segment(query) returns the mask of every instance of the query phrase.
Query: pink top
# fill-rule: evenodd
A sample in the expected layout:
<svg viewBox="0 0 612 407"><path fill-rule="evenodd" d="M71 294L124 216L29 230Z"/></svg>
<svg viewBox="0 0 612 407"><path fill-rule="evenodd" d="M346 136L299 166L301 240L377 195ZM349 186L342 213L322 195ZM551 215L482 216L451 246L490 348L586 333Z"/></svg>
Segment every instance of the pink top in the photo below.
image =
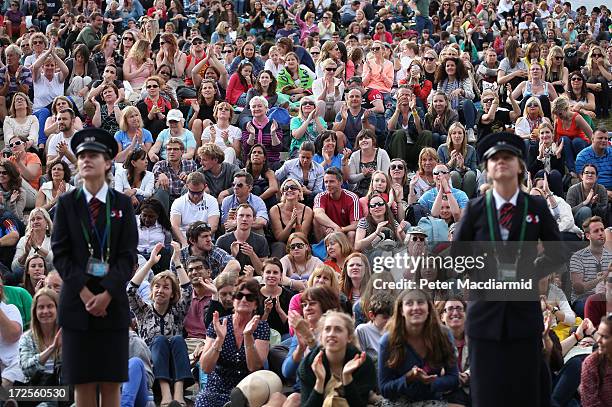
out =
<svg viewBox="0 0 612 407"><path fill-rule="evenodd" d="M385 59L382 67L371 59L370 62L364 64L363 73L363 83L366 88L379 90L382 93L390 93L393 84L394 74L394 70L393 63ZM372 68L370 71L370 65Z"/></svg>
<svg viewBox="0 0 612 407"><path fill-rule="evenodd" d="M149 76L153 75L154 71L153 69L145 70L132 78L129 82L131 86L135 89L141 89L144 83ZM125 62L132 72L136 72L143 65L137 65L133 58L129 58L125 60Z"/></svg>
<svg viewBox="0 0 612 407"><path fill-rule="evenodd" d="M301 293L298 293L293 296L290 301L288 311L289 312L293 310L297 312L302 316L303 316L303 312L301 302ZM289 328L289 332L292 337L294 334L294 330L290 325Z"/></svg>
<svg viewBox="0 0 612 407"><path fill-rule="evenodd" d="M598 366L599 358L606 357L595 352L588 356L582 364L580 389L581 397L581 402L583 407L603 407L612 405L612 363L607 360L603 374L603 380L600 380L600 376Z"/></svg>

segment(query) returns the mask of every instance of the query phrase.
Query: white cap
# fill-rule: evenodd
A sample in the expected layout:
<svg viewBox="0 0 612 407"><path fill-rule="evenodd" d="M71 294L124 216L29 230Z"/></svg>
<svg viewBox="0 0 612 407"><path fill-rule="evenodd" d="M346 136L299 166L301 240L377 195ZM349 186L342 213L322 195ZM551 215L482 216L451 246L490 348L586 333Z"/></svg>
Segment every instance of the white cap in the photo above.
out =
<svg viewBox="0 0 612 407"><path fill-rule="evenodd" d="M168 112L167 117L167 125L169 125L171 120L172 121L178 121L183 123L184 119L183 115L181 111L177 109L172 109Z"/></svg>

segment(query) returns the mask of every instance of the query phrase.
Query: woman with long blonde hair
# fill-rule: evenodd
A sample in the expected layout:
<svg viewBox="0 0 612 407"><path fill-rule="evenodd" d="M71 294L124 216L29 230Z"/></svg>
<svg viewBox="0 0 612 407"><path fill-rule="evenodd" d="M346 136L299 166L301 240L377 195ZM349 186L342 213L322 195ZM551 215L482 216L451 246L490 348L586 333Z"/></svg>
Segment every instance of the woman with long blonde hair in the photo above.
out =
<svg viewBox="0 0 612 407"><path fill-rule="evenodd" d="M151 52L151 44L148 40L140 39L134 44L124 62L123 67L123 71L124 79L129 82L133 90L130 94L129 97L126 95L130 101L138 101L141 95L140 93L147 78L154 74L154 61L150 58Z"/></svg>
<svg viewBox="0 0 612 407"><path fill-rule="evenodd" d="M445 164L451 172L451 178L453 187L461 189L470 197L474 195L476 187L477 163L476 151L472 146L467 143L466 128L459 122L455 122L450 127L448 133L448 137L445 144L440 146L437 152L441 163Z"/></svg>
<svg viewBox="0 0 612 407"><path fill-rule="evenodd" d="M142 22L141 31L141 38L147 40L153 47L158 36L160 31L159 20L148 17L144 17Z"/></svg>
<svg viewBox="0 0 612 407"><path fill-rule="evenodd" d="M294 280L290 288L294 290L303 290L306 282L315 268L323 264L321 260L312 254L312 249L305 234L301 232L293 232L287 240L286 249L287 255L281 258L281 262L283 266L283 274L290 279ZM284 277L282 281L286 281Z"/></svg>
<svg viewBox="0 0 612 407"><path fill-rule="evenodd" d="M553 46L549 51L546 60L546 71L545 80L553 85L558 95L559 95L565 92L565 86L568 81L569 73L568 68L564 66L564 61L565 55L563 49L559 46Z"/></svg>

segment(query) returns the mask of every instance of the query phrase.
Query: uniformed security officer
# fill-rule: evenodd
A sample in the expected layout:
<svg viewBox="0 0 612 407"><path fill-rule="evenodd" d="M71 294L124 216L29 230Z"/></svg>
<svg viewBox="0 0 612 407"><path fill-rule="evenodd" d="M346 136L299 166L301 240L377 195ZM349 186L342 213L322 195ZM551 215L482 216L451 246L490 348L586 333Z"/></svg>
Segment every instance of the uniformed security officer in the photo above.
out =
<svg viewBox="0 0 612 407"><path fill-rule="evenodd" d="M543 241L546 249L550 251L554 248L551 242L561 240L558 227L543 199L529 195L522 191L520 186L525 174L524 158L526 154L524 142L514 134L502 132L489 135L483 138L476 148L481 162L483 163L493 187L483 195L470 201L454 236L459 246L468 241L470 246L488 245L494 248L495 270L497 279L509 279L532 278L537 292L537 280L554 271L557 263L564 261L559 255L554 261L551 257L537 255L537 240ZM471 394L474 407L487 407L546 406L550 401L550 380L542 355L543 316L536 296L527 301L506 301L497 297L495 301L478 299L469 303L466 326L469 341ZM516 298L503 297L509 300Z"/></svg>
<svg viewBox="0 0 612 407"><path fill-rule="evenodd" d="M97 406L96 394L98 385L101 393L102 406L119 406L120 396L120 384L128 380L128 329L130 322L126 285L132 274L138 236L133 208L128 197L109 188L107 178L117 151L117 144L110 134L100 129L89 128L76 132L71 141L72 150L76 153L78 170L84 186L61 196L58 202L52 239L55 266L64 281L60 299L58 317L62 332L62 376L64 384L74 385L77 406Z"/></svg>

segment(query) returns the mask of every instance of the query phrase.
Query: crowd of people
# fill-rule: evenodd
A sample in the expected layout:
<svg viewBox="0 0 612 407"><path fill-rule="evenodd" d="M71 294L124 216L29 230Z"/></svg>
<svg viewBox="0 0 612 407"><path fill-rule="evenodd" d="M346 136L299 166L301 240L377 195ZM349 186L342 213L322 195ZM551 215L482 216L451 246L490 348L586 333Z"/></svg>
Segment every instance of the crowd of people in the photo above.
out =
<svg viewBox="0 0 612 407"><path fill-rule="evenodd" d="M475 147L492 133L507 131L519 135L526 148L521 189L546 201L564 242L573 248L569 261L540 288L543 321L542 354L551 376L551 406L612 406L612 146L606 120L612 107L612 18L606 5L591 9L562 1L474 0L283 0L106 0L9 0L2 5L0 19L0 116L4 145L0 168L0 359L2 386L60 383L62 335L57 318L62 279L55 267L51 239L59 197L82 186L71 141L79 129L101 128L118 144L108 186L128 196L136 213L138 264L126 289L131 313L129 380L122 387L121 406L143 406L155 399L163 406L193 404L200 407L232 405L307 406L338 405L471 406L469 338L465 333L467 297L457 290L379 290L374 281L425 280L451 281L462 277L454 270L428 266L375 273L374 265L381 257L404 251L410 256L439 256L453 236L469 201L492 187Z"/></svg>

